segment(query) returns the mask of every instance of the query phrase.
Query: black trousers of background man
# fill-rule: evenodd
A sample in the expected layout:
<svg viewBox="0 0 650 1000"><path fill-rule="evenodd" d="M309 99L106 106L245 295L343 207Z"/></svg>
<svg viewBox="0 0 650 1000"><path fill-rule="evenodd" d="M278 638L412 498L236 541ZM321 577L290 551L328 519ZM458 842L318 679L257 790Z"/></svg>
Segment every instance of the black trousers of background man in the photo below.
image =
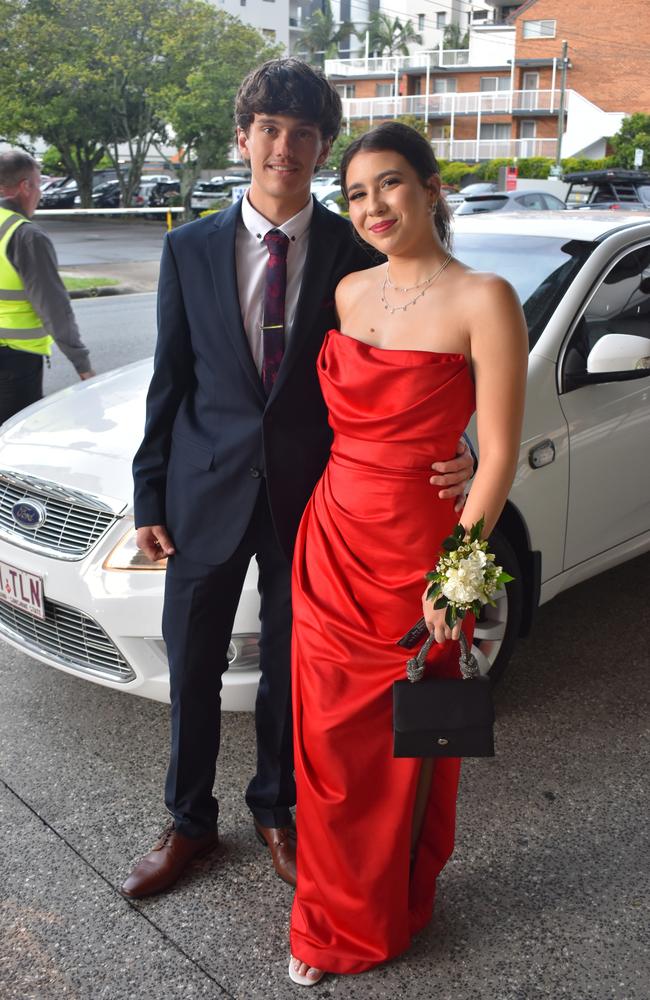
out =
<svg viewBox="0 0 650 1000"><path fill-rule="evenodd" d="M0 347L0 424L27 406L41 399L43 395L43 356L38 354L6 347Z"/></svg>
<svg viewBox="0 0 650 1000"><path fill-rule="evenodd" d="M174 819L176 829L188 837L198 837L215 828L219 809L213 791L220 740L220 694L234 619L250 559L255 555L259 569L259 589L261 598L260 665L261 676L256 703L257 770L247 790L246 801L254 816L264 827L288 826L295 799L293 764L290 659L291 637L291 569L275 535L264 479L251 521L235 553L224 563L217 565L194 563L179 553L169 559L166 575L163 626L170 671L171 717L171 752L165 790L165 802Z"/></svg>

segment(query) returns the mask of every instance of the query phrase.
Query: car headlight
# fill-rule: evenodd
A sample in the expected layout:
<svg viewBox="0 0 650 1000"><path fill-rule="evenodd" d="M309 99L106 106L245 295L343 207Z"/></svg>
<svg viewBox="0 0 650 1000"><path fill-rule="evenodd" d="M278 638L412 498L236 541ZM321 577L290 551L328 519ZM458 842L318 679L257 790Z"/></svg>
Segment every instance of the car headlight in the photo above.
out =
<svg viewBox="0 0 650 1000"><path fill-rule="evenodd" d="M151 561L136 545L136 528L132 525L110 553L103 563L103 569L110 571L153 571L166 570L167 564L167 558L155 562Z"/></svg>

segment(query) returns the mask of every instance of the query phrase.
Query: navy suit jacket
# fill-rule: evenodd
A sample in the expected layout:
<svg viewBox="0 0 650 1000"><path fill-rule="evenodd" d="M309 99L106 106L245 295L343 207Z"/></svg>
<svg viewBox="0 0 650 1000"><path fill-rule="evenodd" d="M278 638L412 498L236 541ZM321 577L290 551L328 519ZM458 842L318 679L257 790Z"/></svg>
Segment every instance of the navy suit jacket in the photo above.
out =
<svg viewBox="0 0 650 1000"><path fill-rule="evenodd" d="M196 562L218 564L229 558L238 546L249 523L261 486L266 483L276 533L290 559L299 521L311 493L327 462L331 441L326 409L317 378L316 361L326 330L335 325L334 290L342 276L377 263L353 237L350 224L315 201L306 260L291 337L272 393L266 397L245 336L238 299L234 241L240 217L240 205L169 232L163 248L158 295L158 336L148 397L144 438L134 460L136 526L166 524L178 551Z"/></svg>

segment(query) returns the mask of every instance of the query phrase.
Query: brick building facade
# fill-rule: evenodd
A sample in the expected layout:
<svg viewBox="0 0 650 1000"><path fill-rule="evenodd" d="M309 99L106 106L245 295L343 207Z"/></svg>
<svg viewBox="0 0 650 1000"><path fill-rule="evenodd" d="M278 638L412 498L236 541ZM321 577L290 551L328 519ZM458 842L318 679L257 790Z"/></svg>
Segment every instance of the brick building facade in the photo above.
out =
<svg viewBox="0 0 650 1000"><path fill-rule="evenodd" d="M496 156L555 156L558 137L563 41L568 43L565 114L561 155L605 155L608 136L615 134L624 116L639 111L650 112L650 0L618 0L614 19L610 0L526 0L511 11L506 23L496 22L472 29L469 51L426 53L400 59L358 60L331 62L327 71L342 93L349 123L364 126L395 115L414 114L426 120L428 131L442 157L484 160Z"/></svg>

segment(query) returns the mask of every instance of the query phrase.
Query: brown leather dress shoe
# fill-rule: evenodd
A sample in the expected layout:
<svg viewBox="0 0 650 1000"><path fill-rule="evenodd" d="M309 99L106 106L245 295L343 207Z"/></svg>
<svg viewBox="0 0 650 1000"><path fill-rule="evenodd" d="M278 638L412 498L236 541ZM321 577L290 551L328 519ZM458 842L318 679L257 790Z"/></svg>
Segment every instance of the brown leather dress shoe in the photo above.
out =
<svg viewBox="0 0 650 1000"><path fill-rule="evenodd" d="M296 887L296 831L294 826L288 826L276 828L262 826L254 817L254 823L257 839L269 848L276 873L291 886Z"/></svg>
<svg viewBox="0 0 650 1000"><path fill-rule="evenodd" d="M172 822L163 832L159 840L148 854L137 863L120 889L121 894L130 899L137 899L161 892L171 887L178 879L192 860L210 852L218 845L218 834L215 830L199 838L190 838L176 831Z"/></svg>

